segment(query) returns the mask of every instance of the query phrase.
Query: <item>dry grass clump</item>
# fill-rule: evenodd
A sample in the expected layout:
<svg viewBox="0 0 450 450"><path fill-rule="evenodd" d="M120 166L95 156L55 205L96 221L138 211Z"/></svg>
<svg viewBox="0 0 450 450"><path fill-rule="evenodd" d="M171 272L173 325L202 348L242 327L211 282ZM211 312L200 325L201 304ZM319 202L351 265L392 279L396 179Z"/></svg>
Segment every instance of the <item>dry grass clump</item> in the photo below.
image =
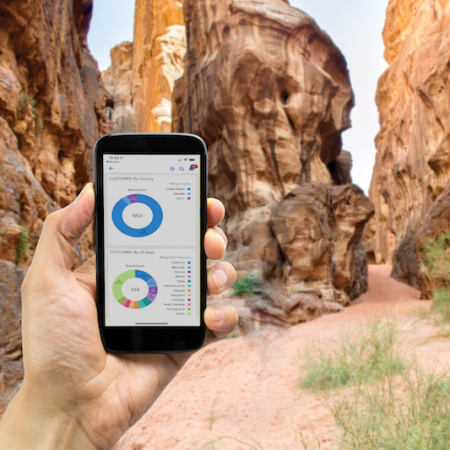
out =
<svg viewBox="0 0 450 450"><path fill-rule="evenodd" d="M348 387L347 391L324 399L333 412L336 422L343 432L340 441L340 450L450 450L450 377L428 374L420 368L413 358L404 358L399 345L399 331L392 322L376 320L370 323L365 331L355 331L345 334L342 339L331 343L316 345L309 349L303 364L303 376L300 382L301 387L313 389L317 393Z"/></svg>
<svg viewBox="0 0 450 450"><path fill-rule="evenodd" d="M375 320L365 329L361 328L345 334L342 338L331 342L317 343L302 354L302 363L304 375L300 381L300 387L310 389L316 392L325 391L381 380L388 376L402 373L408 365L400 353L398 338L398 330L392 322L388 321Z"/></svg>
<svg viewBox="0 0 450 450"><path fill-rule="evenodd" d="M344 432L340 446L341 450L380 450L396 450L400 449L417 450L450 450L450 378L428 375L415 366L401 374L366 386L359 386L353 390L352 395L343 397L333 405L332 409L337 423Z"/></svg>

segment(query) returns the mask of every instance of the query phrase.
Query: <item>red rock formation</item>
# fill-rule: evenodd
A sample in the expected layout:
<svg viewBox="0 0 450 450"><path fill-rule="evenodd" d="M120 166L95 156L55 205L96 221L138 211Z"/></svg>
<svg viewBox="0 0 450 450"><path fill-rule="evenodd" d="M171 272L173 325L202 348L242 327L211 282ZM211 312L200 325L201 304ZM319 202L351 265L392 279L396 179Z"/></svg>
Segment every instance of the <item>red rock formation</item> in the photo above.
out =
<svg viewBox="0 0 450 450"><path fill-rule="evenodd" d="M22 376L20 328L20 301L19 290L23 272L28 267L44 221L50 212L66 205L75 199L77 193L92 177L94 144L108 122L104 116L105 96L96 62L89 53L86 42L92 8L92 0L77 1L59 0L52 2L18 0L0 3L0 167L2 185L0 196L0 338L2 351L0 355L0 415L8 399L19 386ZM88 230L77 248L78 262L92 254L93 244L92 230Z"/></svg>
<svg viewBox="0 0 450 450"><path fill-rule="evenodd" d="M311 17L280 0L218 0L185 0L184 8L188 40L186 75L177 82L174 93L174 130L193 132L203 137L209 146L209 193L223 200L227 209L225 228L229 238L228 258L242 274L255 270L272 284L257 300L258 306L292 323L311 318L330 309L322 303L327 302L337 309L359 294L356 273L362 275L365 269L355 270L355 247L358 243L365 223L373 213L373 206L356 186L330 187L335 184L350 183L351 158L342 151L341 133L350 126L350 112L354 102L345 59L326 33L319 29Z"/></svg>
<svg viewBox="0 0 450 450"><path fill-rule="evenodd" d="M183 60L186 49L186 38L182 6L182 2L178 0L136 0L135 13L133 58L133 105L136 112L137 130L145 132L170 132L172 119L172 93L175 80L183 75L184 65Z"/></svg>
<svg viewBox="0 0 450 450"><path fill-rule="evenodd" d="M135 7L134 44L124 42L111 49L111 66L101 74L106 87L113 98L108 113L114 124L112 132L170 132L172 128L172 94L175 80L182 76L184 69L183 59L186 51L186 35L183 16L182 3L176 0L137 0Z"/></svg>
<svg viewBox="0 0 450 450"><path fill-rule="evenodd" d="M420 265L414 242L417 229L438 196L442 193L450 178L450 154L449 150L450 134L450 71L448 63L450 59L450 48L448 38L450 27L450 7L447 0L391 0L387 11L386 24L383 35L386 47L385 57L390 66L380 79L377 95L381 129L376 139L377 155L369 196L376 206L376 215L366 231L365 248L372 260L381 263L392 260L394 265L393 276L420 289L419 271Z"/></svg>

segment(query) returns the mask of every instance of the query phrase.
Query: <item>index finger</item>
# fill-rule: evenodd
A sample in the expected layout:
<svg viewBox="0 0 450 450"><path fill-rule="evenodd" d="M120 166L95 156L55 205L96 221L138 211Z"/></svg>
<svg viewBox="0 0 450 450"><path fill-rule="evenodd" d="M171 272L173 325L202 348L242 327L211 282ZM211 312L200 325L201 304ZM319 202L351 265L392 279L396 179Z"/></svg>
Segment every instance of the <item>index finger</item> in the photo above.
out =
<svg viewBox="0 0 450 450"><path fill-rule="evenodd" d="M207 202L207 217L208 227L213 227L217 225L224 218L225 212L225 208L223 204L220 200L213 198L209 198Z"/></svg>

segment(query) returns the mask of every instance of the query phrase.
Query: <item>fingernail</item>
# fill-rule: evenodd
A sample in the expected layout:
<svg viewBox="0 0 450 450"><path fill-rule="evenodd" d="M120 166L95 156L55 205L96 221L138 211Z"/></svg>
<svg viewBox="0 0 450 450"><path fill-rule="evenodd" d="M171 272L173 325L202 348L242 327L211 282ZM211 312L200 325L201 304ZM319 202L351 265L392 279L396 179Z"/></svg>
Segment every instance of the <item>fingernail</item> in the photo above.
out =
<svg viewBox="0 0 450 450"><path fill-rule="evenodd" d="M86 191L87 186L91 183L86 184L85 186L76 198L74 202L74 203L78 201L78 200L82 198L82 197Z"/></svg>
<svg viewBox="0 0 450 450"><path fill-rule="evenodd" d="M212 314L215 322L221 322L224 318L224 314L219 308L215 307L210 309L212 309Z"/></svg>
<svg viewBox="0 0 450 450"><path fill-rule="evenodd" d="M225 240L222 236L222 235L216 232L216 234L220 239L223 243L225 251L227 247L227 245Z"/></svg>
<svg viewBox="0 0 450 450"><path fill-rule="evenodd" d="M226 273L221 269L215 268L212 269L213 273L213 277L216 284L219 289L221 289L227 285L228 281L228 277Z"/></svg>

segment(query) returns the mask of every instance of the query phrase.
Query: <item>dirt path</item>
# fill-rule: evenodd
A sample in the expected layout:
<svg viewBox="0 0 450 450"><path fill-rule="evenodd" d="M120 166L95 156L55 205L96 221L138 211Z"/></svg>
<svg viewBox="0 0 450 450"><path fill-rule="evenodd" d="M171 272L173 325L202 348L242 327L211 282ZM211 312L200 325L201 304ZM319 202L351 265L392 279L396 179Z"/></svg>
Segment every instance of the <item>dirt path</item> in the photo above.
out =
<svg viewBox="0 0 450 450"><path fill-rule="evenodd" d="M338 337L342 332L360 324L376 315L391 315L401 324L411 344L417 347L422 359L432 365L440 365L450 361L450 340L426 340L433 332L433 327L415 319L421 310L430 308L430 301L419 301L419 292L390 278L390 266L370 266L370 276L369 291L342 313L324 316L313 322L298 325L287 330L264 331L248 336L220 341L196 354L150 410L123 438L116 448L122 450L215 449L224 450L265 449L304 449L301 443L301 433L306 437L316 436L320 441L322 450L335 448L337 430L332 415L316 396L298 388L299 374L299 352L315 339L324 341ZM206 444L216 441L214 446Z"/></svg>

